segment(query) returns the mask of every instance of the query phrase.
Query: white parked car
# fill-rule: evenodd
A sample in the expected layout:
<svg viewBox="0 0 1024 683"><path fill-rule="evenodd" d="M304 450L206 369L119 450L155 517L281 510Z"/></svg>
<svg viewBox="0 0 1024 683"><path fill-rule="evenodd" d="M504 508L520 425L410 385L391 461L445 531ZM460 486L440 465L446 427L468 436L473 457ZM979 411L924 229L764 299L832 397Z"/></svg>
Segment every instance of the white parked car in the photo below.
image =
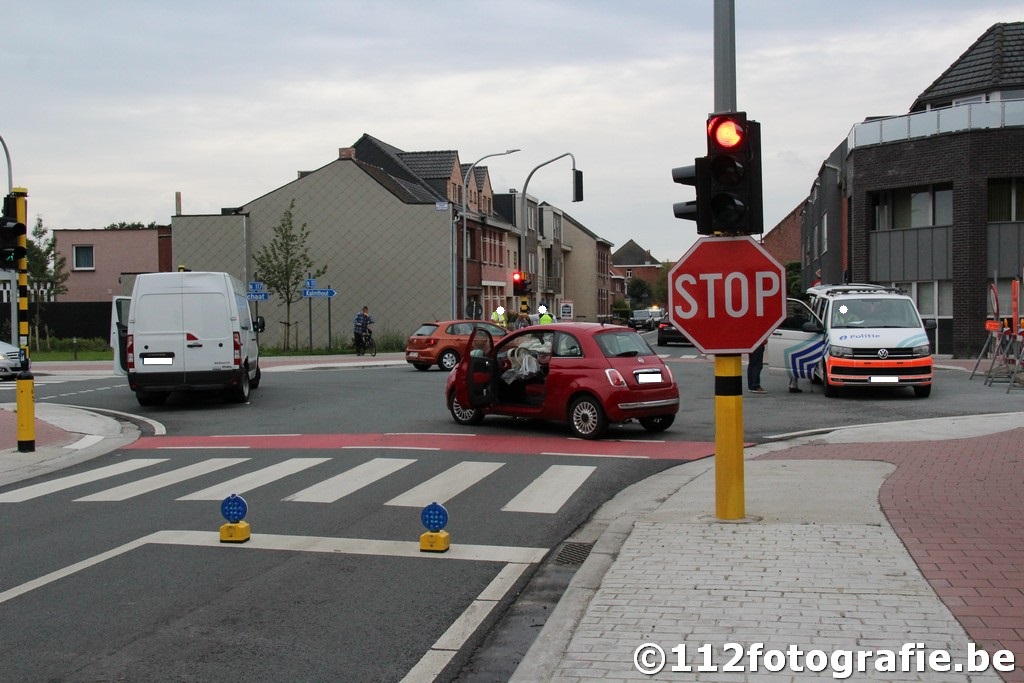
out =
<svg viewBox="0 0 1024 683"><path fill-rule="evenodd" d="M20 359L20 349L17 347L5 342L0 342L0 380L15 380L21 368Z"/></svg>

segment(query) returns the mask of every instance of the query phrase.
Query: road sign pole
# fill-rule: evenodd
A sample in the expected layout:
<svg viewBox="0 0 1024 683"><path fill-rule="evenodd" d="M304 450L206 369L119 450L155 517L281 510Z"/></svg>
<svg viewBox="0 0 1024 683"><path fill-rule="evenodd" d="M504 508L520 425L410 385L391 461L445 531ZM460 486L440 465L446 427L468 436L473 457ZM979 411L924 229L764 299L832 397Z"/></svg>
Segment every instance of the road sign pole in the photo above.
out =
<svg viewBox="0 0 1024 683"><path fill-rule="evenodd" d="M744 467L742 379L741 355L715 355L715 420L716 424L715 445L716 517L723 520L739 520L745 517Z"/></svg>

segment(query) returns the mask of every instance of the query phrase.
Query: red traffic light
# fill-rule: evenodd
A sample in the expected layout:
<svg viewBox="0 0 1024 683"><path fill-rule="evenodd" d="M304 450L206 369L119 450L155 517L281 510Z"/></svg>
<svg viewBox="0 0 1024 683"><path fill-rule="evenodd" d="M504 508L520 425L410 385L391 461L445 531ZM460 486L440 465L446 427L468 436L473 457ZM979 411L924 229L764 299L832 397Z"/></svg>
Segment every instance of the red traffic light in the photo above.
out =
<svg viewBox="0 0 1024 683"><path fill-rule="evenodd" d="M712 144L720 150L727 151L735 150L746 142L745 116L727 115L712 116L708 121L707 128L709 143L709 152Z"/></svg>
<svg viewBox="0 0 1024 683"><path fill-rule="evenodd" d="M519 271L514 271L512 275L512 278L514 283L518 283L522 282L522 273Z"/></svg>

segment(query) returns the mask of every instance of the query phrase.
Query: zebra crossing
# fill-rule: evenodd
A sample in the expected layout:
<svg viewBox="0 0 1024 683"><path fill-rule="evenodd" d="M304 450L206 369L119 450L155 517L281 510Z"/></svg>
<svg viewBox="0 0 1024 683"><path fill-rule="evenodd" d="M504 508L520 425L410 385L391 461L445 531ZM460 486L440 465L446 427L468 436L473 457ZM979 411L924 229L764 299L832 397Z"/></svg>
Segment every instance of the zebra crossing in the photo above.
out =
<svg viewBox="0 0 1024 683"><path fill-rule="evenodd" d="M0 493L0 504L24 502L124 475L137 474L140 478L73 499L74 503L105 503L129 500L219 472L224 473L254 460L246 457L214 457L146 476L149 468L168 462L168 458L136 458ZM596 471L596 465L549 465L511 497L499 510L506 512L556 514ZM290 503L328 504L335 503L418 462L415 458L375 457L285 496L282 501ZM420 508L433 502L444 503L494 475L507 464L503 462L460 461L383 503L387 506ZM232 494L245 494L332 461L329 457L295 457L226 479L174 499L178 501L219 501Z"/></svg>

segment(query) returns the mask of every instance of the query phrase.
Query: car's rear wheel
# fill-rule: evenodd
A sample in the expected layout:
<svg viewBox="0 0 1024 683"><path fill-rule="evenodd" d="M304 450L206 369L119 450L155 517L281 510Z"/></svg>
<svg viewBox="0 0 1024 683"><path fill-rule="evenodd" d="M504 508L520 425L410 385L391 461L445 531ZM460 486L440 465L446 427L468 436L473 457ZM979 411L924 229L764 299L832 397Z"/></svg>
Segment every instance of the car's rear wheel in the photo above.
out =
<svg viewBox="0 0 1024 683"><path fill-rule="evenodd" d="M457 365L458 365L460 357L458 353L451 349L446 349L439 357L438 364L441 369L449 371Z"/></svg>
<svg viewBox="0 0 1024 683"><path fill-rule="evenodd" d="M250 380L247 367L243 367L239 376L238 383L234 386L228 389L228 399L233 402L244 403L249 400L250 387Z"/></svg>
<svg viewBox="0 0 1024 683"><path fill-rule="evenodd" d="M606 432L608 424L607 419L599 402L592 396L586 395L575 400L572 404L569 411L569 423L571 431L578 437L584 439L598 439Z"/></svg>
<svg viewBox="0 0 1024 683"><path fill-rule="evenodd" d="M651 432L660 432L666 430L674 423L675 415L670 415L646 417L639 418L639 422L644 429Z"/></svg>
<svg viewBox="0 0 1024 683"><path fill-rule="evenodd" d="M461 405L457 399L454 390L449 393L448 406L451 414L455 422L461 425L474 425L478 424L483 420L484 416L483 412L479 409Z"/></svg>
<svg viewBox="0 0 1024 683"><path fill-rule="evenodd" d="M431 365L428 363L413 363L413 366L418 370L422 371L426 371L430 369Z"/></svg>

